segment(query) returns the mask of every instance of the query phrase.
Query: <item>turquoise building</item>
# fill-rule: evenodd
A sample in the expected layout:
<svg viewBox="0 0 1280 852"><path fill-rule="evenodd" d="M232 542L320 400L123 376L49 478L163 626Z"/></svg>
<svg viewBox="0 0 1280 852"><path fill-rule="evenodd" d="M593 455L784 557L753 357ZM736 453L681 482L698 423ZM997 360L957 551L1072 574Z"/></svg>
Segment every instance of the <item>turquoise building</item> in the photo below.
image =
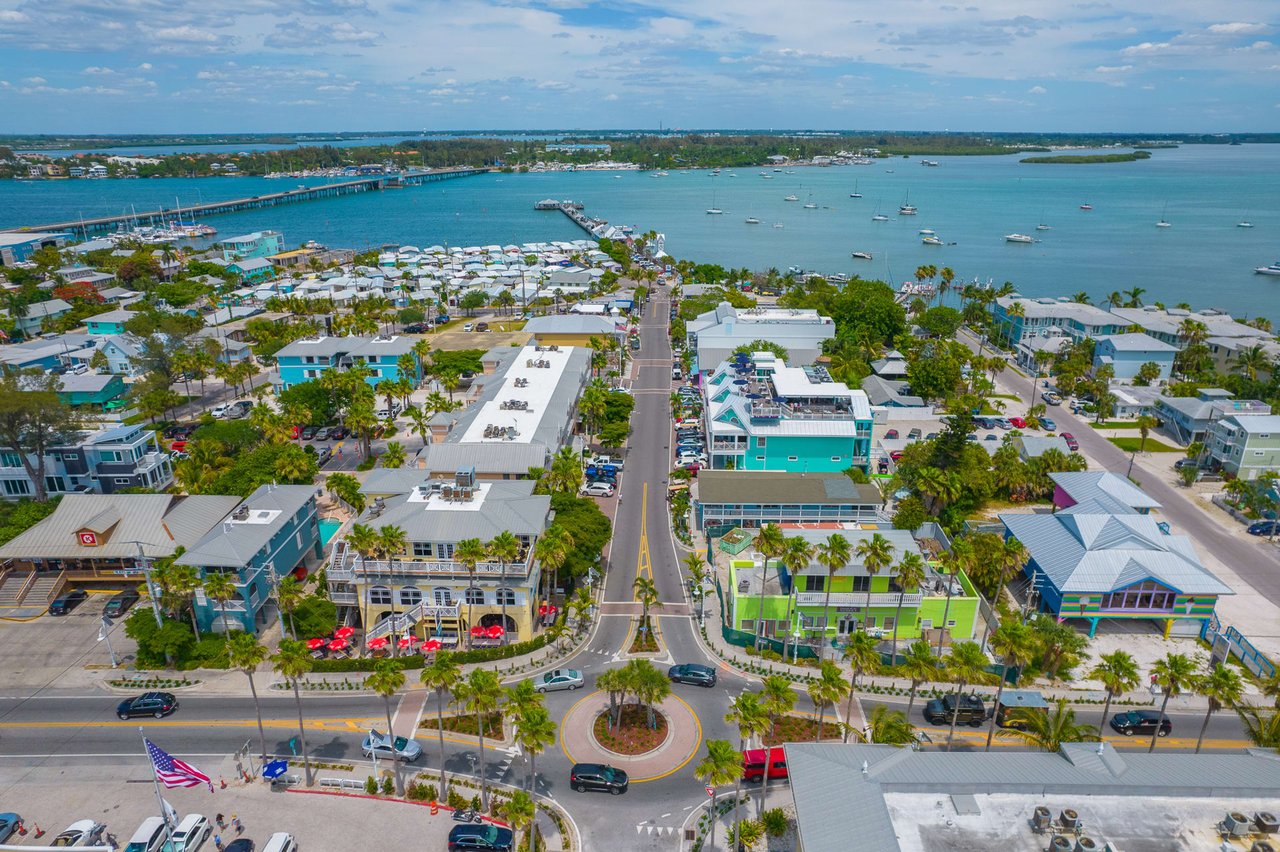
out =
<svg viewBox="0 0 1280 852"><path fill-rule="evenodd" d="M706 382L705 418L710 448L710 466L714 469L790 471L796 472L843 471L853 466L868 470L873 417L866 393L833 380L824 367L790 367L771 353L762 352L721 363Z"/></svg>
<svg viewBox="0 0 1280 852"><path fill-rule="evenodd" d="M232 237L219 241L217 245L222 248L224 261L231 261L252 258L266 258L284 251L283 234L268 230Z"/></svg>
<svg viewBox="0 0 1280 852"><path fill-rule="evenodd" d="M422 364L414 350L415 338L406 336L378 337L360 337L349 336L308 338L296 341L280 349L275 355L279 376L276 391L283 391L294 385L317 379L331 369L345 370L357 364L365 364L371 372L366 382L375 387L381 381L398 381L402 376L399 363L402 356L409 355L413 361L413 371L407 378L416 383L422 378Z"/></svg>
<svg viewBox="0 0 1280 852"><path fill-rule="evenodd" d="M322 549L314 487L307 485L263 485L177 559L178 564L193 566L200 572L202 579L214 573L230 574L237 591L232 599L224 603L209 599L201 589L196 592L194 604L197 619L202 631L221 632L239 629L253 634L270 624L274 606L268 606L275 588L281 578L290 574L302 580L321 561Z"/></svg>
<svg viewBox="0 0 1280 852"><path fill-rule="evenodd" d="M122 335L127 333L126 326L127 321L136 316L136 312L123 309L117 309L89 317L85 321L88 334L95 337L108 337L116 335Z"/></svg>

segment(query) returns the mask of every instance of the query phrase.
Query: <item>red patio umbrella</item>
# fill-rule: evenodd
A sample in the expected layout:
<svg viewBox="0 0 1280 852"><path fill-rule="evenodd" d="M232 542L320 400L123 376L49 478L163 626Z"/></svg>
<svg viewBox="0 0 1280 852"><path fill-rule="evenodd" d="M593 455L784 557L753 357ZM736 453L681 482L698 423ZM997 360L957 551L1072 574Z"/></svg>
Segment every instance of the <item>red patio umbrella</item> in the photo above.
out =
<svg viewBox="0 0 1280 852"><path fill-rule="evenodd" d="M368 649L377 650L384 648L389 644L389 640L385 637L378 637L371 639L367 642Z"/></svg>
<svg viewBox="0 0 1280 852"><path fill-rule="evenodd" d="M308 640L307 641L307 646L309 650L314 651L319 649L325 646L327 640L323 638L313 638Z"/></svg>
<svg viewBox="0 0 1280 852"><path fill-rule="evenodd" d="M489 638L500 638L505 632L502 626L498 625L492 625L485 631L485 635Z"/></svg>
<svg viewBox="0 0 1280 852"><path fill-rule="evenodd" d="M428 639L422 645L422 650L425 652L434 652L440 650L442 647L442 643L436 639Z"/></svg>
<svg viewBox="0 0 1280 852"><path fill-rule="evenodd" d="M485 635L485 628L479 625L475 625L470 628L470 632L473 637L481 637Z"/></svg>
<svg viewBox="0 0 1280 852"><path fill-rule="evenodd" d="M340 651L346 649L350 643L345 639L334 639L328 643L327 647L333 651Z"/></svg>
<svg viewBox="0 0 1280 852"><path fill-rule="evenodd" d="M404 649L411 647L411 645L415 644L421 641L415 636L406 636L400 638L397 643L399 648Z"/></svg>
<svg viewBox="0 0 1280 852"><path fill-rule="evenodd" d="M337 639L349 639L354 635L355 631L353 627L345 626L334 631L334 637Z"/></svg>

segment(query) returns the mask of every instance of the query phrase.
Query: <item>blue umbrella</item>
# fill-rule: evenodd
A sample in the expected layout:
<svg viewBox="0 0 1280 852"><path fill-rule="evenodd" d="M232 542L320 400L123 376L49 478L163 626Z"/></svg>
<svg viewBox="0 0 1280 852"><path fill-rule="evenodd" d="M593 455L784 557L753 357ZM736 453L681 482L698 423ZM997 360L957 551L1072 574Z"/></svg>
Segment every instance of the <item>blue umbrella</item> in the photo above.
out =
<svg viewBox="0 0 1280 852"><path fill-rule="evenodd" d="M268 779L274 779L283 775L288 771L288 762L285 760L275 760L266 764L263 769L263 776Z"/></svg>

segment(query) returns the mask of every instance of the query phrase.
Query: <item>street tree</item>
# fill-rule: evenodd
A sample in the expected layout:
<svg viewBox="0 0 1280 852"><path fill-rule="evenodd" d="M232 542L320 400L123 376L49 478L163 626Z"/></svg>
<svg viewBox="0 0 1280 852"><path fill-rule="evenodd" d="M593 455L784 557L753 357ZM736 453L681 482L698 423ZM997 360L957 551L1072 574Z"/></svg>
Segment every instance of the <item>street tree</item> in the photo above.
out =
<svg viewBox="0 0 1280 852"><path fill-rule="evenodd" d="M402 772L402 762L395 750L395 736L392 724L390 701L404 685L406 677L402 668L391 659L381 659L374 664L374 670L366 678L364 683L365 687L383 698L387 724L387 736L391 747L394 770L396 795L404 795Z"/></svg>
<svg viewBox="0 0 1280 852"><path fill-rule="evenodd" d="M59 399L60 376L44 375L42 370L18 371L0 378L0 445L15 453L32 484L34 500L44 503L48 498L46 483L46 468L49 450L71 440L76 432L77 422L74 412Z"/></svg>
<svg viewBox="0 0 1280 852"><path fill-rule="evenodd" d="M436 693L441 785L440 792L441 799L447 799L448 791L444 738L443 710L445 703L444 697L447 692L451 696L461 680L461 667L451 659L449 652L438 651L431 664L422 669L418 678L424 687Z"/></svg>
<svg viewBox="0 0 1280 852"><path fill-rule="evenodd" d="M304 762L305 785L310 787L313 781L310 757L306 739L299 683L302 678L313 669L314 663L304 643L294 640L281 639L277 653L271 657L274 670L291 684L298 712L299 730L298 735Z"/></svg>

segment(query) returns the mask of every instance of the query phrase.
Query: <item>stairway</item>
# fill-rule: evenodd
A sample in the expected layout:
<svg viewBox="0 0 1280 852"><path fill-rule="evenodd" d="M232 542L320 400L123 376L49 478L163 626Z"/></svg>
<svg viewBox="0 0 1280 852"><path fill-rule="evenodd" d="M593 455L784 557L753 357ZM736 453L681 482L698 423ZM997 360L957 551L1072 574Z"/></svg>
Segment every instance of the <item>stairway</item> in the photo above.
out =
<svg viewBox="0 0 1280 852"><path fill-rule="evenodd" d="M38 575L36 579L31 585L23 600L32 606L43 606L53 601L61 591L65 583L65 574L61 573L57 575L47 574Z"/></svg>
<svg viewBox="0 0 1280 852"><path fill-rule="evenodd" d="M10 573L0 585L0 607L16 607L20 605L27 591L26 587L31 579L31 573Z"/></svg>

